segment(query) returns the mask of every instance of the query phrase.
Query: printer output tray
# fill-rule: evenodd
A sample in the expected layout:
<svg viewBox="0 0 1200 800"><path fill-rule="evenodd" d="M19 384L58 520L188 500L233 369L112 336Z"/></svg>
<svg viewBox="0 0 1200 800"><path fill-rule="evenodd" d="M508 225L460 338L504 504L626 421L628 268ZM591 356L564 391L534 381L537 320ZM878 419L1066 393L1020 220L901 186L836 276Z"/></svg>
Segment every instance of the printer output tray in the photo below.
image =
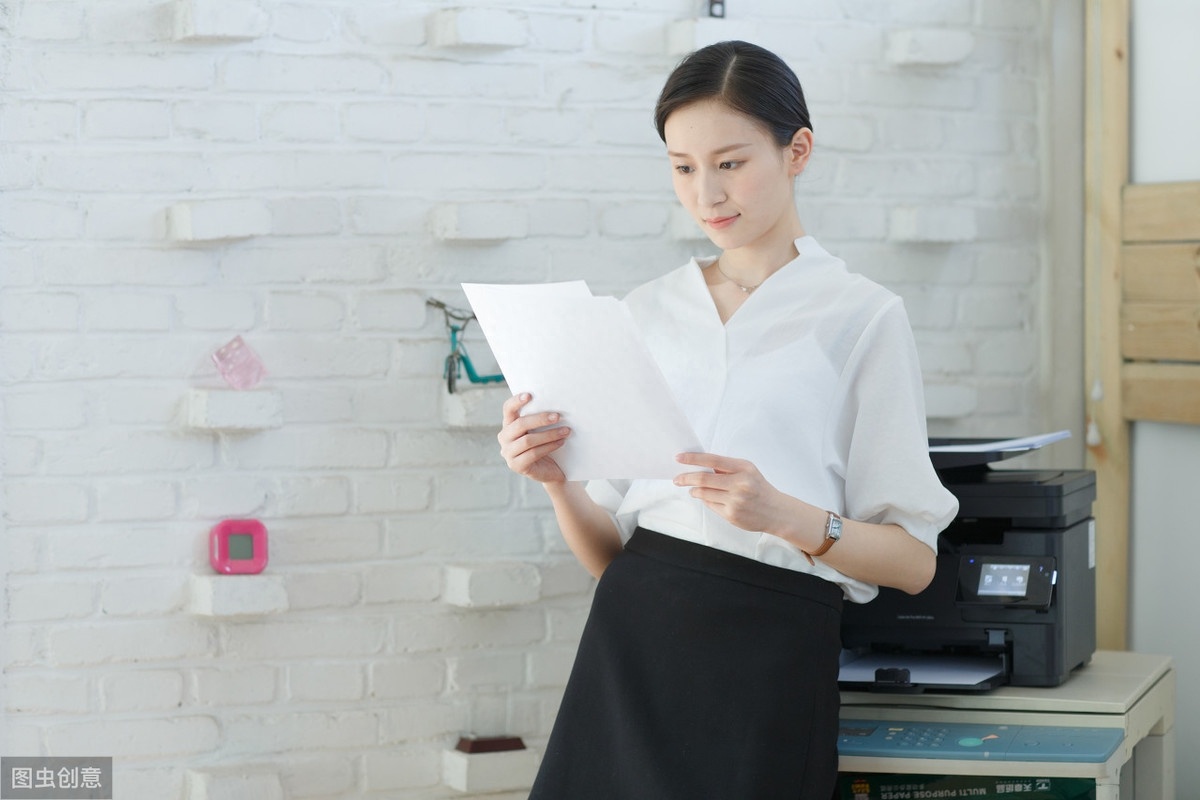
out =
<svg viewBox="0 0 1200 800"><path fill-rule="evenodd" d="M839 687L844 690L851 690L906 693L917 693L928 690L940 691L979 692L991 690L1008 682L1004 660L1000 655L952 655L873 652L856 656L852 655L840 666Z"/></svg>

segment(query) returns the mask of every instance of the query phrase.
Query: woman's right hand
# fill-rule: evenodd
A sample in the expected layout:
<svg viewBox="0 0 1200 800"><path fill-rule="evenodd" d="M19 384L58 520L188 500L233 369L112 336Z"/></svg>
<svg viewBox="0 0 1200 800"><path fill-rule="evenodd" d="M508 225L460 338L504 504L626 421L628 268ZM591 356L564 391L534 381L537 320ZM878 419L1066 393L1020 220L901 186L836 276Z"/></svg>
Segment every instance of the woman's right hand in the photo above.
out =
<svg viewBox="0 0 1200 800"><path fill-rule="evenodd" d="M551 455L567 441L571 429L563 426L538 430L557 423L561 416L556 412L544 412L522 416L519 410L531 400L531 395L526 392L510 397L503 405L503 425L497 437L500 444L500 451L510 469L516 473L542 483L563 483L566 476Z"/></svg>

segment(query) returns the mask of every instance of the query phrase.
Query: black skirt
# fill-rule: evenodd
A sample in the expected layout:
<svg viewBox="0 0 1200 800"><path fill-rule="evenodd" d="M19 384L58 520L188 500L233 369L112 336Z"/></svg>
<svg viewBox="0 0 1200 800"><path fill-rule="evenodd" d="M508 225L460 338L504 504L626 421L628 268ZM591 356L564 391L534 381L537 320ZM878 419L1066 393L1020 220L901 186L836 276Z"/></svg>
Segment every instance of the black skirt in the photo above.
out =
<svg viewBox="0 0 1200 800"><path fill-rule="evenodd" d="M822 579L639 528L599 581L569 682L529 800L830 800L837 779L838 667L842 590Z"/></svg>

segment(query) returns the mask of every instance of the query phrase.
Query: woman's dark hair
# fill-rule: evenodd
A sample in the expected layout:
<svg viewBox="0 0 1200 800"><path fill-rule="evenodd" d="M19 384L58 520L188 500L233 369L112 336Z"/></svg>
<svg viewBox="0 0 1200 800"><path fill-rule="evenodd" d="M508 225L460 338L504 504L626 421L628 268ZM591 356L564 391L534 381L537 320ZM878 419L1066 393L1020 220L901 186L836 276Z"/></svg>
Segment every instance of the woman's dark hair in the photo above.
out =
<svg viewBox="0 0 1200 800"><path fill-rule="evenodd" d="M655 108L655 124L659 135L665 142L665 123L670 114L685 105L704 100L716 100L760 123L781 147L788 146L798 129L812 127L801 86L795 74L787 64L775 54L759 46L742 41L726 41L703 47L685 57L667 79Z"/></svg>

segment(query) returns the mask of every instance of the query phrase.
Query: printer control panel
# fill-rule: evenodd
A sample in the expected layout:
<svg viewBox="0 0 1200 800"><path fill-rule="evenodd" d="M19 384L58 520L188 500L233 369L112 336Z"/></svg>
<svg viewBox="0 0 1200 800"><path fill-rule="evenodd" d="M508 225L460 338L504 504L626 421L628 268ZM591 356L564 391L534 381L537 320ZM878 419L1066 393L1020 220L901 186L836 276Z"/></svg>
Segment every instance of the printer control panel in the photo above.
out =
<svg viewBox="0 0 1200 800"><path fill-rule="evenodd" d="M1057 571L1054 557L965 554L960 557L959 570L959 602L972 605L1004 606L1031 609L1048 609L1052 603L1054 586L1057 582Z"/></svg>

